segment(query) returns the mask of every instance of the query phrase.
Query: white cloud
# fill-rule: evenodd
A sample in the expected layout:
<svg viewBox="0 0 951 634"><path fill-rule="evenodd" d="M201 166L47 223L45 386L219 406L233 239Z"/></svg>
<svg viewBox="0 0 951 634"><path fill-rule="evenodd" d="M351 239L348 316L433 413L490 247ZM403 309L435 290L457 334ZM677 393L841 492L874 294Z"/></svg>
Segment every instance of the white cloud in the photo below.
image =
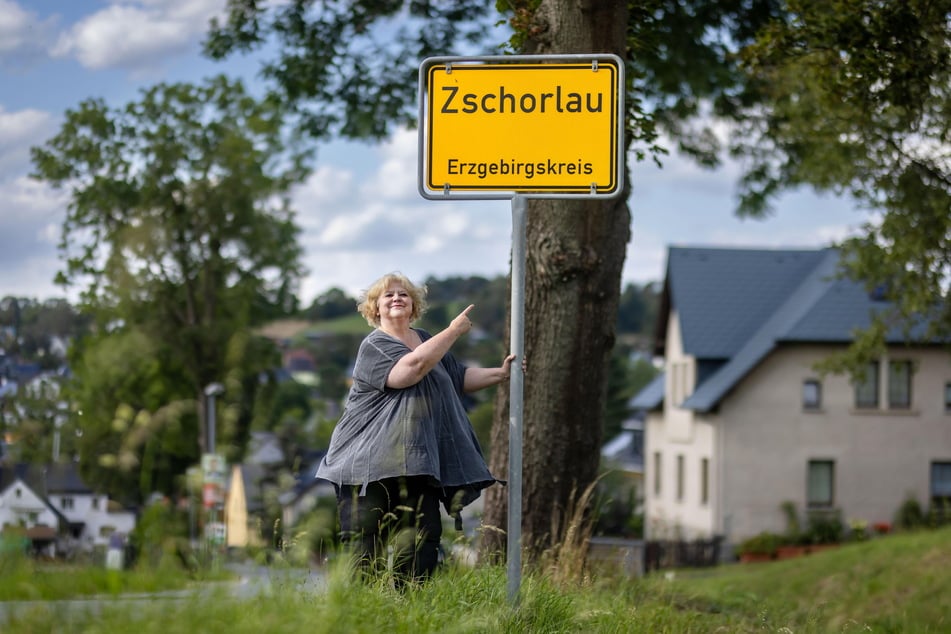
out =
<svg viewBox="0 0 951 634"><path fill-rule="evenodd" d="M738 180L741 174L741 165L735 161L727 160L717 169L704 168L689 158L674 153L661 157L662 167L658 168L650 158L640 163L633 163L633 154L630 158L629 170L634 195L640 197L664 196L670 187L686 187L695 192L713 196L730 196L734 194Z"/></svg>
<svg viewBox="0 0 951 634"><path fill-rule="evenodd" d="M141 73L162 65L168 58L181 55L197 44L207 31L209 19L222 12L226 0L130 0L123 2L114 2L105 8L80 20L69 31L62 34L53 50L54 55L60 57L74 57L84 66L91 69L124 68Z"/></svg>
<svg viewBox="0 0 951 634"><path fill-rule="evenodd" d="M352 170L321 166L293 198L303 232L304 261L309 273L300 291L304 303L333 286L338 286L355 295L385 272L398 270L420 283L430 276L469 275L493 276L508 273L511 232L510 206L504 201L427 201L419 195L417 187L417 132L401 129L380 145L342 144L334 147L333 157L337 164L352 164Z"/></svg>
<svg viewBox="0 0 951 634"><path fill-rule="evenodd" d="M59 240L62 215L66 202L66 195L25 176L21 176L5 182L0 182L0 198L4 203L0 208L0 271L0 297L10 295L43 298L63 295L62 290L53 285L53 279L60 266L56 246Z"/></svg>
<svg viewBox="0 0 951 634"><path fill-rule="evenodd" d="M376 195L388 200L419 201L418 186L418 131L400 129L378 148L381 163L375 178L368 185Z"/></svg>
<svg viewBox="0 0 951 634"><path fill-rule="evenodd" d="M320 165L306 181L292 192L293 206L297 213L296 221L306 233L323 231L334 215L342 213L348 203L352 201L352 194L354 174L348 170L329 165Z"/></svg>
<svg viewBox="0 0 951 634"><path fill-rule="evenodd" d="M53 132L53 117L48 112L32 109L28 109L12 112L6 112L0 104L0 179L5 171L14 171L21 172L27 170L30 159L29 147L40 143Z"/></svg>
<svg viewBox="0 0 951 634"><path fill-rule="evenodd" d="M5 184L0 184L1 197L5 202L5 210L0 219L16 218L19 225L34 225L56 218L64 211L68 200L68 194L60 190L56 190L45 184L26 176L20 176Z"/></svg>
<svg viewBox="0 0 951 634"><path fill-rule="evenodd" d="M40 56L44 53L44 46L50 35L54 20L40 20L36 13L26 11L17 3L11 0L0 0L0 64L14 64L27 61Z"/></svg>
<svg viewBox="0 0 951 634"><path fill-rule="evenodd" d="M0 52L7 52L15 50L25 44L29 39L29 31L38 21L35 14L27 13L17 3L7 0L0 0Z"/></svg>

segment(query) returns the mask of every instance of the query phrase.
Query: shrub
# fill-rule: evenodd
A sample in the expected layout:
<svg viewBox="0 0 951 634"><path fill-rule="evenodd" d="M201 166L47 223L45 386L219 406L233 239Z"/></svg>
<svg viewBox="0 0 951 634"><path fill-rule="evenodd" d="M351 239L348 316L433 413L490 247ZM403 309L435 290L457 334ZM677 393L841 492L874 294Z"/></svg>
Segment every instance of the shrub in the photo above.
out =
<svg viewBox="0 0 951 634"><path fill-rule="evenodd" d="M938 528L948 523L951 519L951 505L947 498L941 498L933 501L928 513L928 525L932 528Z"/></svg>
<svg viewBox="0 0 951 634"><path fill-rule="evenodd" d="M838 509L832 510L811 510L808 514L808 527L807 531L808 539L808 543L817 544L832 544L841 542L844 534L844 526Z"/></svg>
<svg viewBox="0 0 951 634"><path fill-rule="evenodd" d="M917 499L909 495L901 505L895 515L894 523L897 528L908 530L913 530L925 526L926 522L925 514L920 504Z"/></svg>
<svg viewBox="0 0 951 634"><path fill-rule="evenodd" d="M740 542L737 547L738 554L763 555L767 555L772 556L776 554L779 546L783 544L784 540L783 536L768 531L764 531Z"/></svg>
<svg viewBox="0 0 951 634"><path fill-rule="evenodd" d="M788 543L794 545L802 543L804 539L799 520L798 512L795 503L791 501L785 501L779 506L785 517L786 527L785 535Z"/></svg>
<svg viewBox="0 0 951 634"><path fill-rule="evenodd" d="M194 568L198 563L193 560L188 538L188 519L165 498L153 502L145 509L129 537L136 559L140 565L150 568L157 569L167 566L175 566L185 568Z"/></svg>

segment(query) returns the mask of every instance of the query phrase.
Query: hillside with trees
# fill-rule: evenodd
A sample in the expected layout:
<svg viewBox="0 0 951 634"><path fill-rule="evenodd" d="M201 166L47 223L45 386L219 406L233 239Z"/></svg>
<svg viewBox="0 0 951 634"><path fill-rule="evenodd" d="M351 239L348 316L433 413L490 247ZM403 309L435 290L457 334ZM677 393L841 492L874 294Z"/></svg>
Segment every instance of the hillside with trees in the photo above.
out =
<svg viewBox="0 0 951 634"><path fill-rule="evenodd" d="M308 450L325 448L348 387L349 374L359 342L370 328L356 312L357 298L334 286L308 304L276 321L263 324L258 333L282 332L281 336L260 337L261 345L271 348L272 365L263 369L261 386L250 415L249 430L276 432L293 468L292 460ZM126 341L121 333L98 337L87 314L62 299L41 301L27 298L6 297L0 300L0 380L8 384L25 383L41 373L54 372L56 385L69 383L70 346L82 349L93 339L101 349L111 349L118 355L126 344L148 349L146 340ZM454 276L445 278L430 277L422 281L427 287L430 307L418 325L433 332L440 331L461 308L470 303L477 305L473 315L477 327L453 351L469 364L494 365L506 352L506 323L509 318L510 291L505 277ZM618 432L622 420L628 416L627 401L657 372L646 358L657 308L657 285L626 285L617 319L619 338L610 362L608 396L603 422L605 438ZM57 422L63 425L63 403L58 390L51 394L10 390L0 398L0 433L6 432L16 442L10 449L15 459L39 463L50 459L52 438ZM484 448L490 451L494 399L491 390L470 401L470 417ZM312 382L289 380L282 371L281 353L288 350L306 351L314 361ZM80 454L80 441L86 432L80 423L64 434L60 456L65 460ZM107 418L111 424L126 409L117 407ZM244 448L238 447L234 455L239 459ZM141 389L148 391L147 383L139 383ZM104 366L96 370L109 374ZM280 324L294 325L282 330Z"/></svg>

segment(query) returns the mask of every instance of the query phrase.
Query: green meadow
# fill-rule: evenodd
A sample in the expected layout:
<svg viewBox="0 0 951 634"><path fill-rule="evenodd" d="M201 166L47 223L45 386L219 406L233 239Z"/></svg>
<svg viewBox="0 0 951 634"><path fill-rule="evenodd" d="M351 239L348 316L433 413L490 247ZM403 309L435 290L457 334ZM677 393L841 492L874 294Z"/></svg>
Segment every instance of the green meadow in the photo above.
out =
<svg viewBox="0 0 951 634"><path fill-rule="evenodd" d="M34 564L28 560L3 560L0 566L0 631L6 633L77 632L100 633L131 632L138 634L191 632L235 634L288 632L327 633L470 633L785 632L951 632L951 527L939 530L891 535L795 559L757 564L732 564L709 569L668 571L637 579L589 571L578 577L553 568L523 576L518 603L509 600L504 566L446 567L429 583L399 594L384 580L371 584L354 582L343 564L328 566L320 589L280 580L249 596L236 596L233 579L225 572L197 576L174 570L121 572Z"/></svg>

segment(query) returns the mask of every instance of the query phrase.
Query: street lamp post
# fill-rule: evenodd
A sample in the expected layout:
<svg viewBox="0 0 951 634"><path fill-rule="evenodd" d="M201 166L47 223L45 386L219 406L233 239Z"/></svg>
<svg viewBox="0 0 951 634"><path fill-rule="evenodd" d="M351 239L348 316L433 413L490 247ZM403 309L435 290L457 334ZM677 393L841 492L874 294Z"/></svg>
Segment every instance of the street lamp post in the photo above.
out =
<svg viewBox="0 0 951 634"><path fill-rule="evenodd" d="M216 415L216 397L224 393L224 386L220 383L214 382L206 386L204 392L208 400L206 413L207 415L207 453L215 453Z"/></svg>
<svg viewBox="0 0 951 634"><path fill-rule="evenodd" d="M224 482L223 466L220 457L216 455L216 397L224 393L224 386L220 383L215 382L207 385L204 390L207 401L207 442L206 453L203 457L203 491L207 497L205 503L208 513L209 524L206 528L206 537L214 547L218 544L220 537L218 531L220 523L218 516L221 504L221 493ZM213 547L213 553L219 549Z"/></svg>

